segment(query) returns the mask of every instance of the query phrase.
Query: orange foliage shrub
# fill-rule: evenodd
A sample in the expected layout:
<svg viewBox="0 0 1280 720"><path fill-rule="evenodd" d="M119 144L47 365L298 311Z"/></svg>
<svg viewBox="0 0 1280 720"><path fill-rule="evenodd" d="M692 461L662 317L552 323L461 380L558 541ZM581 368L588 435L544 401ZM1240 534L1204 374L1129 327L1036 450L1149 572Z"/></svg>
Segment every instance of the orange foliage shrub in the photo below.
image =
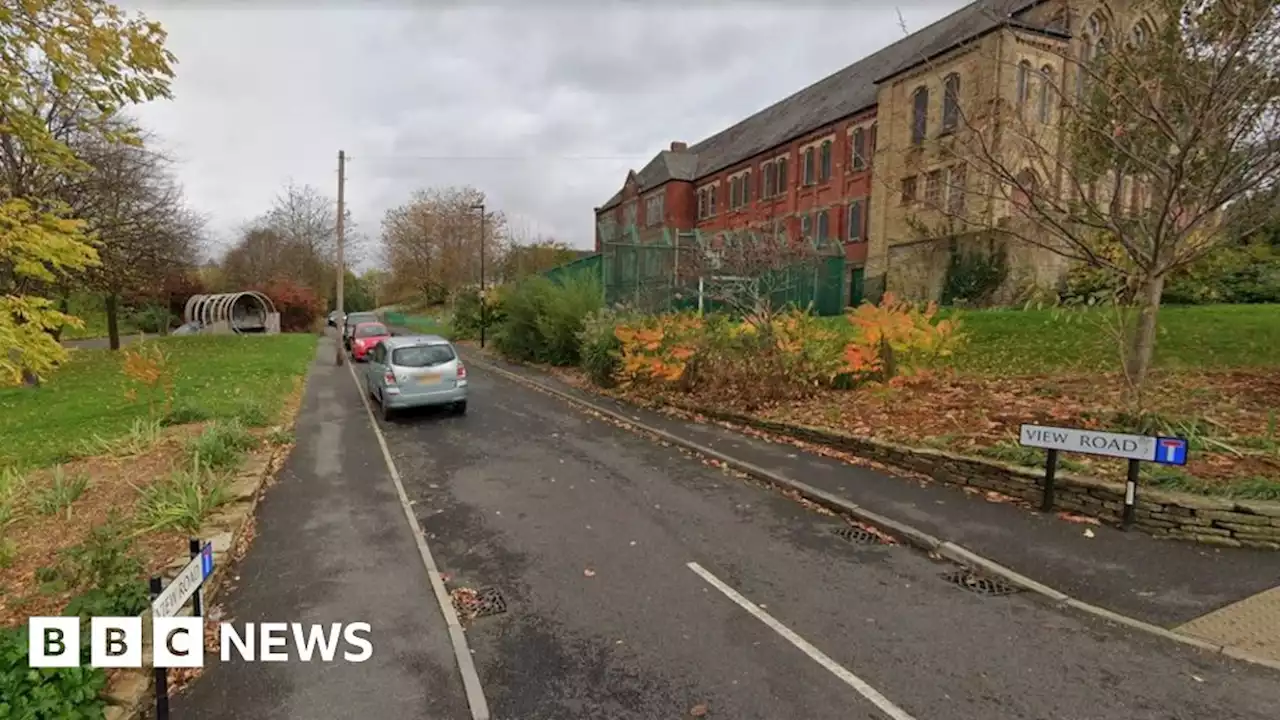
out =
<svg viewBox="0 0 1280 720"><path fill-rule="evenodd" d="M156 342L140 342L122 349L124 360L122 370L126 380L125 398L131 401L136 400L140 392L144 394L148 405L149 416L156 417L156 402L160 401L162 413L167 413L172 403L174 384L173 369L164 350Z"/></svg>
<svg viewBox="0 0 1280 720"><path fill-rule="evenodd" d="M930 303L922 308L912 303L901 301L887 292L879 305L866 303L846 314L847 318L856 331L856 338L845 347L845 371L856 379L877 378L888 381L900 376L909 377L924 375L941 359L951 355L964 341L958 319L942 319L938 317L936 303Z"/></svg>

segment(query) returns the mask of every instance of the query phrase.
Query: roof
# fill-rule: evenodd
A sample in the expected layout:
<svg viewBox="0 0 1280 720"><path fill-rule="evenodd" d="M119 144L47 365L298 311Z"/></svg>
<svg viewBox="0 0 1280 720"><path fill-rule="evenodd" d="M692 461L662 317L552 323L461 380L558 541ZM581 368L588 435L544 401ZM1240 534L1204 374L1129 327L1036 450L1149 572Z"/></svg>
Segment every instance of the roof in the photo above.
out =
<svg viewBox="0 0 1280 720"><path fill-rule="evenodd" d="M664 150L635 175L642 191L673 179L692 180L712 174L825 126L873 107L877 104L877 83L1001 26L1045 0L978 0L969 5L809 86L679 153ZM598 209L603 210L617 205L623 195L621 190ZM1018 27L1033 28L1025 23L1017 22ZM673 167L671 155L677 158Z"/></svg>

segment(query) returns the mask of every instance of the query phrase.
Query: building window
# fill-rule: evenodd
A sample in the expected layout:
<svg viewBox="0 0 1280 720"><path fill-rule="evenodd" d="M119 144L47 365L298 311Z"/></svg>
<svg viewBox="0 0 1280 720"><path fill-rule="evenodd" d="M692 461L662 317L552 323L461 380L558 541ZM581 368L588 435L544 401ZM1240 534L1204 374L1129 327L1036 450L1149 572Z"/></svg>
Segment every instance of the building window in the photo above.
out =
<svg viewBox="0 0 1280 720"><path fill-rule="evenodd" d="M866 131L860 127L853 131L851 143L851 167L856 171L864 170L866 166Z"/></svg>
<svg viewBox="0 0 1280 720"><path fill-rule="evenodd" d="M1052 90L1051 83L1053 70L1051 66L1045 64L1040 71L1040 89L1038 115L1039 122L1046 124L1050 121L1051 103L1051 96Z"/></svg>
<svg viewBox="0 0 1280 720"><path fill-rule="evenodd" d="M927 87L920 87L915 92L913 96L912 132L911 136L912 144L917 145L922 144L927 134L929 94Z"/></svg>
<svg viewBox="0 0 1280 720"><path fill-rule="evenodd" d="M706 218L708 216L707 209L707 201L708 201L706 188L698 189L698 201L697 215L699 220Z"/></svg>
<svg viewBox="0 0 1280 720"><path fill-rule="evenodd" d="M876 150L877 143L878 123L873 123L870 128L869 133L868 146L868 163L873 158Z"/></svg>
<svg viewBox="0 0 1280 720"><path fill-rule="evenodd" d="M664 204L665 197L661 194L653 195L646 199L646 225L650 227L662 224L664 213Z"/></svg>
<svg viewBox="0 0 1280 720"><path fill-rule="evenodd" d="M782 194L789 191L788 162L787 158L783 157L778 159L775 163L777 176L776 185L776 190L777 194Z"/></svg>
<svg viewBox="0 0 1280 720"><path fill-rule="evenodd" d="M824 210L818 216L817 230L819 242L825 243L829 238L830 230L829 212Z"/></svg>
<svg viewBox="0 0 1280 720"><path fill-rule="evenodd" d="M709 198L708 207L709 216L715 216L717 213L718 198L717 197L719 187L714 185L708 188L708 194Z"/></svg>
<svg viewBox="0 0 1280 720"><path fill-rule="evenodd" d="M743 207L749 205L751 198L751 171L749 170L743 173L741 181L742 185L741 191L742 199L741 197Z"/></svg>
<svg viewBox="0 0 1280 720"><path fill-rule="evenodd" d="M807 214L802 217L801 226L801 233L802 239L807 240L812 239L812 228L813 220L812 215Z"/></svg>
<svg viewBox="0 0 1280 720"><path fill-rule="evenodd" d="M949 173L948 212L953 215L960 215L964 213L967 188L967 165L956 165L951 168Z"/></svg>
<svg viewBox="0 0 1280 720"><path fill-rule="evenodd" d="M941 200L942 170L933 170L928 173L926 177L925 198L926 204L933 208L941 208Z"/></svg>
<svg viewBox="0 0 1280 720"><path fill-rule="evenodd" d="M803 181L806 186L814 184L815 178L815 150L812 146L804 151L803 162Z"/></svg>
<svg viewBox="0 0 1280 720"><path fill-rule="evenodd" d="M1031 69L1031 65L1029 61L1024 60L1019 63L1016 78L1017 106L1020 113L1026 105L1028 101L1030 89L1029 88Z"/></svg>
<svg viewBox="0 0 1280 720"><path fill-rule="evenodd" d="M917 176L910 176L902 179L902 205L908 205L913 204L917 198Z"/></svg>
<svg viewBox="0 0 1280 720"><path fill-rule="evenodd" d="M960 78L958 74L951 74L944 80L944 89L942 127L942 132L950 132L955 130L959 121L960 108L959 104L960 86Z"/></svg>
<svg viewBox="0 0 1280 720"><path fill-rule="evenodd" d="M824 141L821 146L820 165L820 181L825 182L830 179L832 170L832 141Z"/></svg>
<svg viewBox="0 0 1280 720"><path fill-rule="evenodd" d="M864 223L863 214L864 200L859 199L851 202L848 207L847 214L847 221L848 225L847 234L849 242L861 242L864 238Z"/></svg>
<svg viewBox="0 0 1280 720"><path fill-rule="evenodd" d="M627 227L631 227L637 225L638 209L638 201L632 200L625 205L624 212L624 223Z"/></svg>
<svg viewBox="0 0 1280 720"><path fill-rule="evenodd" d="M770 162L762 165L762 184L761 197L772 197L776 192L777 184L776 177L776 163Z"/></svg>
<svg viewBox="0 0 1280 720"><path fill-rule="evenodd" d="M1145 21L1139 21L1134 27L1132 33L1132 41L1135 47L1140 47L1145 45L1150 34Z"/></svg>

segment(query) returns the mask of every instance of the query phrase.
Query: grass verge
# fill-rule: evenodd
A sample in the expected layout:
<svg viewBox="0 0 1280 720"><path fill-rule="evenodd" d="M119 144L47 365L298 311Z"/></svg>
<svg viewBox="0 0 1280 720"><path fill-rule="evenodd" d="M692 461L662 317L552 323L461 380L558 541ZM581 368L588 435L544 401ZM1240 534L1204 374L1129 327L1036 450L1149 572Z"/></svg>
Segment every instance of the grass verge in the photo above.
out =
<svg viewBox="0 0 1280 720"><path fill-rule="evenodd" d="M130 442L144 443L152 429L147 400L128 397L129 386L123 371L124 355L108 350L72 350L70 361L38 388L0 388L0 454L0 467L37 468L87 455L131 453ZM314 358L317 336L304 334L285 334L270 336L201 336L164 338L156 341L168 355L173 379L172 408L160 423L174 425L210 420L238 418L247 426L264 427L273 423L284 400Z"/></svg>

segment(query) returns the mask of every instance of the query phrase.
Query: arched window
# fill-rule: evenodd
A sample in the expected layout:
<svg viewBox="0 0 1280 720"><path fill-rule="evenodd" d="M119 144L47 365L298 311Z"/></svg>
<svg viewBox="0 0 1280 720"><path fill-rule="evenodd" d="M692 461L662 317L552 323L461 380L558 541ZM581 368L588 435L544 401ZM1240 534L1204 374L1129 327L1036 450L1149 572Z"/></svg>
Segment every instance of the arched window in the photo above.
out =
<svg viewBox="0 0 1280 720"><path fill-rule="evenodd" d="M923 142L927 134L927 121L929 98L929 93L927 87L920 87L913 93L912 134L912 144L919 145Z"/></svg>
<svg viewBox="0 0 1280 720"><path fill-rule="evenodd" d="M958 74L951 74L944 80L944 92L942 122L942 130L945 132L954 130L958 125L960 110L959 102L960 90L960 78Z"/></svg>
<svg viewBox="0 0 1280 720"><path fill-rule="evenodd" d="M1047 124L1050 121L1052 85L1052 76L1053 70L1051 66L1045 64L1040 71L1040 89L1038 113L1039 122Z"/></svg>
<svg viewBox="0 0 1280 720"><path fill-rule="evenodd" d="M820 153L820 159L819 182L825 182L830 179L832 170L832 143L829 141L824 141L821 146Z"/></svg>
<svg viewBox="0 0 1280 720"><path fill-rule="evenodd" d="M1020 111L1025 107L1028 101L1030 90L1030 77L1032 69L1031 63L1026 60L1022 60L1018 65L1016 80L1017 106Z"/></svg>
<svg viewBox="0 0 1280 720"><path fill-rule="evenodd" d="M1132 41L1134 45L1139 47L1145 45L1150 36L1150 33L1145 21L1140 21L1133 26L1132 35Z"/></svg>
<svg viewBox="0 0 1280 720"><path fill-rule="evenodd" d="M865 169L867 152L866 143L866 133L864 128L859 127L854 130L852 134L851 145L851 165L854 171L859 171Z"/></svg>

